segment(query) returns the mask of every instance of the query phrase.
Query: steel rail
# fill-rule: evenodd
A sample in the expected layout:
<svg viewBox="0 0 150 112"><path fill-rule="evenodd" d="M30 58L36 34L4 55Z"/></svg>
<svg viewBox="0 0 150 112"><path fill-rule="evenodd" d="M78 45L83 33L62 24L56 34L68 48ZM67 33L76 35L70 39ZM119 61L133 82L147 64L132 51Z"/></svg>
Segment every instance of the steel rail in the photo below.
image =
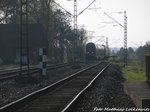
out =
<svg viewBox="0 0 150 112"><path fill-rule="evenodd" d="M13 112L14 109L21 107L24 105L25 105L26 102L29 102L40 96L41 96L47 93L47 91L51 91L55 89L60 86L67 81L71 80L72 79L76 76L82 73L83 72L84 72L92 68L94 68L94 67L99 65L101 63L97 63L99 64L96 64L81 70L73 74L58 81L48 86L36 91L29 94L19 99L4 106L0 108L0 112L11 112L9 111Z"/></svg>
<svg viewBox="0 0 150 112"><path fill-rule="evenodd" d="M91 82L77 94L71 102L60 112L71 112L71 111L75 105L76 103L77 105L77 103L81 98L88 89L89 91L89 88L91 88L93 84L105 70L109 67L111 63L107 64L107 66L101 70Z"/></svg>
<svg viewBox="0 0 150 112"><path fill-rule="evenodd" d="M13 68L8 70L0 70L0 76L7 74L13 74L20 71L20 68L19 67L15 67L17 68ZM37 66L39 65L34 65L36 66L30 66L30 70L35 70L39 68ZM56 64L56 67L58 65L68 64L66 63L64 63L62 64ZM49 67L55 66L55 64L51 65L46 66ZM25 70L26 72L26 68L22 68Z"/></svg>
<svg viewBox="0 0 150 112"><path fill-rule="evenodd" d="M20 70L16 70L18 71L13 71L1 74L0 75L0 81L9 79L17 77L19 74ZM72 65L68 63L64 63L66 64L51 65L47 66L47 68L46 68L48 71L51 70L63 67ZM31 75L35 73L38 73L39 72L39 68L32 68L29 70L31 70L30 74L31 72ZM26 70L23 70L24 73L26 73Z"/></svg>

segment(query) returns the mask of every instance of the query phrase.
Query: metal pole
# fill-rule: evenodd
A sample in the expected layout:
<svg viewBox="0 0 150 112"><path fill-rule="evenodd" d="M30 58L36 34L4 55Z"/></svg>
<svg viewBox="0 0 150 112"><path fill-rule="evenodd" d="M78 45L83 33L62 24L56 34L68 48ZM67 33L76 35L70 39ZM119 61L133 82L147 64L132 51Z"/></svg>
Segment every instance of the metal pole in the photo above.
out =
<svg viewBox="0 0 150 112"><path fill-rule="evenodd" d="M106 13L103 13L110 18L119 25L124 28L124 68L127 64L127 20L126 11L124 11L124 26L122 25L110 16ZM117 13L121 13L123 12L119 12Z"/></svg>
<svg viewBox="0 0 150 112"><path fill-rule="evenodd" d="M77 33L77 0L74 0L74 29L76 35Z"/></svg>
<svg viewBox="0 0 150 112"><path fill-rule="evenodd" d="M108 37L106 37L106 56L109 56L109 52L108 45Z"/></svg>
<svg viewBox="0 0 150 112"><path fill-rule="evenodd" d="M23 5L23 1L21 0L21 9L20 22L20 75L22 75L22 48L23 50L22 45L22 22L23 16L22 18L23 7L22 9Z"/></svg>
<svg viewBox="0 0 150 112"><path fill-rule="evenodd" d="M127 20L126 11L124 11L124 68L127 64Z"/></svg>
<svg viewBox="0 0 150 112"><path fill-rule="evenodd" d="M75 45L74 46L75 50L74 55L74 60L76 64L77 59L78 55L77 57L78 53L77 54L78 43L77 30L77 0L74 0L74 31L76 39L75 40Z"/></svg>
<svg viewBox="0 0 150 112"><path fill-rule="evenodd" d="M29 75L29 44L28 29L28 4L27 0L21 0L21 9L20 24L20 75L22 75L22 69L24 65L25 69L26 67Z"/></svg>
<svg viewBox="0 0 150 112"><path fill-rule="evenodd" d="M26 37L26 42L27 40L26 44L27 48L26 46L27 50L27 63L28 75L30 71L29 72L30 67L29 69L29 62L30 64L29 59L29 36L28 27L29 29L28 24L28 0L26 0L27 4L26 9L26 34L27 32Z"/></svg>

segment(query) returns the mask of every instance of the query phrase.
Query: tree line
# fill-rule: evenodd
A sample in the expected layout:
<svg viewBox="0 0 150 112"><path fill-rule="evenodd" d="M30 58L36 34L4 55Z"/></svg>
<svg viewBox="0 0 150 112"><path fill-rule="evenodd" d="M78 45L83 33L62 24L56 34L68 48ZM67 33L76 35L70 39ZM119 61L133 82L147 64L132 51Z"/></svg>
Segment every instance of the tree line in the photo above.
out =
<svg viewBox="0 0 150 112"><path fill-rule="evenodd" d="M146 62L145 61L145 56L146 54L150 55L150 40L149 42L145 42L147 43L143 46L139 46L139 47L135 49L131 47L130 46L127 50L127 57L128 61L138 60L139 61L142 63ZM121 46L120 50L115 53L114 51L113 54L114 55L115 55L119 57L119 60L122 60L123 62L124 58L124 48L122 47Z"/></svg>
<svg viewBox="0 0 150 112"><path fill-rule="evenodd" d="M65 52L69 55L67 56L68 60L71 60L72 58L74 53L72 49L76 49L74 47L75 41L79 41L80 48L78 52L80 54L80 58L83 58L83 56L81 52L83 51L83 47L85 44L86 39L87 37L86 35L87 33L85 29L81 28L77 30L77 34L74 33L74 30L71 24L73 20L71 16L67 12L63 11L60 7L55 4L54 0L28 0L28 23L31 24L42 24L44 27L48 40L48 56L50 60L61 61L65 60L64 59L64 52ZM0 24L19 24L20 22L20 11L21 7L20 2L22 0L1 0L0 3Z"/></svg>

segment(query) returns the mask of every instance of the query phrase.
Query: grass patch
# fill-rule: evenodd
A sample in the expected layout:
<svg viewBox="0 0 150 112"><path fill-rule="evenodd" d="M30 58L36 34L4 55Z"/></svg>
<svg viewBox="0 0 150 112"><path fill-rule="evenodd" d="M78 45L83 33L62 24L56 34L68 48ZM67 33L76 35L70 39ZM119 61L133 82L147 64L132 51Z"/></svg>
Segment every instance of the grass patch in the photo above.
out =
<svg viewBox="0 0 150 112"><path fill-rule="evenodd" d="M143 66L140 62L134 61L135 62L131 62L127 64L129 65L124 68L123 69L124 76L128 81L137 82L145 81L146 79L145 67L143 63Z"/></svg>

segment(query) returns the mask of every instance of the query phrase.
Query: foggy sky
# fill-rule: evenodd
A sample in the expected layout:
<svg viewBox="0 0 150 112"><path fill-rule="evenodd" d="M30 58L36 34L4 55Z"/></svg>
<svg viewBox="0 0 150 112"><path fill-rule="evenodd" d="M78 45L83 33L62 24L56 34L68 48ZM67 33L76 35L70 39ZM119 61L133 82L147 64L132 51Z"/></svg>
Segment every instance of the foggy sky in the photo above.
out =
<svg viewBox="0 0 150 112"><path fill-rule="evenodd" d="M124 25L124 14L112 13L109 12L122 12L127 11L128 25L128 47L132 46L136 47L140 45L144 45L146 41L149 41L150 39L150 0L96 0L96 2L92 4L93 5L89 7L93 10L87 10L81 14L78 18L78 26L79 28L84 25L84 28L88 30L88 31L94 31L96 32L92 35L99 36L105 36L109 38L109 42L111 45L110 47L119 47L123 46L123 39L124 37L123 32L123 28L116 24L106 24L103 22L114 22L109 18L102 13L107 12L108 12L108 14L118 22L123 25ZM73 1L61 0L56 0L56 2L60 4L62 6L67 10L73 14ZM78 0L78 13L82 11L85 7L93 1L94 0ZM93 41L93 42L97 41L100 37L96 37L91 40L90 38L89 39L89 41ZM91 32L89 32L89 37L91 37L90 36ZM94 8L101 8L96 10ZM99 42L100 45L103 42ZM113 44L110 43L115 43Z"/></svg>

